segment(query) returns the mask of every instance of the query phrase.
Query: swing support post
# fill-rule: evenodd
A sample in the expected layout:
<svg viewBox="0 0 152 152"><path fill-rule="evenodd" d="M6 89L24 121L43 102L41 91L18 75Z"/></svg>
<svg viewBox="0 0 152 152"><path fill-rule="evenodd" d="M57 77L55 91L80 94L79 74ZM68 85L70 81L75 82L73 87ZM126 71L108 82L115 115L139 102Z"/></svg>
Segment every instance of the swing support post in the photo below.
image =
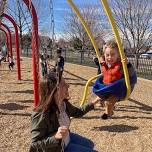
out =
<svg viewBox="0 0 152 152"><path fill-rule="evenodd" d="M1 22L1 28L6 31L7 31L8 35L9 43L9 50L10 52L9 51L11 58L13 56L12 47L12 43L11 32L7 25L6 25Z"/></svg>
<svg viewBox="0 0 152 152"><path fill-rule="evenodd" d="M32 59L33 67L32 71L33 69L33 73L34 89L34 107L36 107L38 105L39 101L39 93L38 89L39 77L39 61L38 46L38 20L35 8L34 7L31 0L23 0L26 5L28 8L31 14L32 18Z"/></svg>
<svg viewBox="0 0 152 152"><path fill-rule="evenodd" d="M19 41L18 30L17 25L13 18L8 15L4 13L3 12L2 17L4 17L10 21L13 25L15 30L15 37L16 51L17 62L17 66L18 78L16 79L21 80L21 76L20 63L20 54L19 45Z"/></svg>
<svg viewBox="0 0 152 152"><path fill-rule="evenodd" d="M0 28L1 31L3 31L6 37L6 43L8 52L10 50L9 47L10 49L9 44L9 34L2 28Z"/></svg>

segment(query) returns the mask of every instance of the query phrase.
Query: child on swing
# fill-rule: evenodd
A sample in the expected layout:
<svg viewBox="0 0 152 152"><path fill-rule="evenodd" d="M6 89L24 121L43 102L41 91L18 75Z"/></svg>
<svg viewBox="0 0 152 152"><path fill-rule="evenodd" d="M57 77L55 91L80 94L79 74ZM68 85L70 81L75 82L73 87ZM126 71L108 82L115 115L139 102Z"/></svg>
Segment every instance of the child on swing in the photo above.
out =
<svg viewBox="0 0 152 152"><path fill-rule="evenodd" d="M114 40L111 40L107 42L104 47L103 52L104 53L102 57L100 58L100 62L102 69L103 80L103 84L107 85L122 78L123 76L123 69L121 59L119 53L118 45L117 44ZM102 107L105 107L105 113L100 117L103 119L107 119L113 115L113 111L115 103L119 101L119 98L115 95L111 94L113 95L111 95L107 97L103 97L101 104ZM127 62L126 59L122 62ZM129 66L130 62L127 66Z"/></svg>

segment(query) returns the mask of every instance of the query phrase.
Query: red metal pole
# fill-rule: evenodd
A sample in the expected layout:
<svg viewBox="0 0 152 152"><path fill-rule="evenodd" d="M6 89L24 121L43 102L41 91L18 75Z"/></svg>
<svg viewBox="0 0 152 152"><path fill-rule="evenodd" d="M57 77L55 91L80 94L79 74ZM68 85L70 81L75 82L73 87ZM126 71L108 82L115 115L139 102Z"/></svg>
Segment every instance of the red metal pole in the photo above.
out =
<svg viewBox="0 0 152 152"><path fill-rule="evenodd" d="M10 51L9 46L9 35L8 34L4 29L0 28L0 30L4 32L6 37L6 42L8 53Z"/></svg>
<svg viewBox="0 0 152 152"><path fill-rule="evenodd" d="M3 12L2 17L8 18L7 19L13 24L15 31L15 40L16 44L15 42L16 46L16 50L17 64L18 78L18 80L21 80L21 76L20 63L20 55L19 42L18 29L16 23L13 18L8 15L4 13Z"/></svg>
<svg viewBox="0 0 152 152"><path fill-rule="evenodd" d="M33 62L32 60L33 64L33 72L34 88L34 106L36 107L39 101L38 83L39 83L38 79L39 75L38 76L39 72L39 65L38 67L39 63L38 48L38 21L36 11L31 1L32 0L23 0L24 2L27 6L31 14L32 18L32 56Z"/></svg>
<svg viewBox="0 0 152 152"><path fill-rule="evenodd" d="M10 47L9 51L10 49L10 56L13 57L12 47L12 43L11 32L10 30L5 24L1 23L1 27L2 29L6 29L8 33L9 37L9 49Z"/></svg>

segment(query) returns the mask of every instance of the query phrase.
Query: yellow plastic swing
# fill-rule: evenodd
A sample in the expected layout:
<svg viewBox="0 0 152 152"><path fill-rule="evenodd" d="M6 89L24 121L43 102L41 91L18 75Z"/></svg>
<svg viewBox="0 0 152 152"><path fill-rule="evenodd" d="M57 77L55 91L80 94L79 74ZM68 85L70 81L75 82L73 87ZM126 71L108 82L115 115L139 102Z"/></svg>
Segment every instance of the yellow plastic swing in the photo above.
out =
<svg viewBox="0 0 152 152"><path fill-rule="evenodd" d="M118 44L119 51L121 59L121 60L125 59L125 55L120 38L118 31L116 27L116 25L112 16L112 14L108 4L106 0L101 0L101 2L108 17L110 23L112 27L113 32L115 36L116 41ZM98 49L94 38L91 32L91 31L87 25L84 19L81 15L79 11L75 5L72 1L73 0L67 0L69 4L75 13L79 18L89 37L92 43L96 53L96 55L99 61L99 58L100 54ZM128 72L127 66L125 62L122 62L124 73L126 86L127 88L127 93L125 99L126 100L129 96L131 92L131 88L130 83ZM86 84L85 87L82 100L81 101L80 106L82 106L85 102L88 92L88 88L90 83L99 76L101 75L96 75L98 76L95 76L89 79Z"/></svg>

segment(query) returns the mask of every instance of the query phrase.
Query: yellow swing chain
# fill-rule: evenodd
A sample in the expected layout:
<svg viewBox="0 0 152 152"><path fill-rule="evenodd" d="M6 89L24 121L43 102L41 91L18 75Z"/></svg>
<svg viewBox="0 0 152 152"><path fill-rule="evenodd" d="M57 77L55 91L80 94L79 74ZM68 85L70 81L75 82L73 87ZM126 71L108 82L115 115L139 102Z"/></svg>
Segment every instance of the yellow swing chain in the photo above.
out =
<svg viewBox="0 0 152 152"><path fill-rule="evenodd" d="M101 2L107 15L112 28L112 30L114 34L116 41L118 45L120 55L123 67L124 74L127 91L127 93L125 99L126 101L130 95L131 91L131 89L129 77L127 66L126 62L125 61L125 57L126 59L125 55L124 50L122 46L121 40L116 26L114 19L112 15L112 13L108 4L107 0L101 0Z"/></svg>
<svg viewBox="0 0 152 152"><path fill-rule="evenodd" d="M99 61L100 54L97 46L97 45L93 36L90 29L84 19L75 5L72 1L73 0L67 0L69 4L73 10L80 20L88 35L92 43L96 53L96 55ZM99 76L102 74L98 75L97 75L93 77L88 80L85 86L83 95L82 99L80 103L80 105L81 107L84 103L88 94L88 92L89 84L95 79Z"/></svg>

